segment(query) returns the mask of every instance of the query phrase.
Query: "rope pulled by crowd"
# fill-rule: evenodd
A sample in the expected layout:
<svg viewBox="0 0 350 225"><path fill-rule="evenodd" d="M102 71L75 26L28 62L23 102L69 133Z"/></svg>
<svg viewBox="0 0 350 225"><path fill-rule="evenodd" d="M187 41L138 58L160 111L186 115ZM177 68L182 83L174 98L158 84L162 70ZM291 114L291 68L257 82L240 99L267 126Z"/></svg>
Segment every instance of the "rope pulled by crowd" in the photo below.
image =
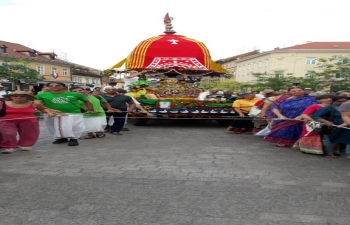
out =
<svg viewBox="0 0 350 225"><path fill-rule="evenodd" d="M185 119L191 120L195 119L208 120L225 120L229 119L242 120L252 120L252 118L248 117L233 116L227 117L213 118L215 117L201 117L189 118L169 117L157 117L154 115L150 116L142 116L136 117L132 116L133 119L143 119L148 118L157 119L178 120L187 120ZM261 121L265 120L274 121L297 121L304 122L304 121L300 119L286 118L272 118L270 119L254 117L254 121L261 120ZM35 119L44 118L48 116L39 115L41 116L26 117L16 118L4 118L0 119L0 121L22 120L31 119ZM350 127L337 127L340 125L328 125L326 126L332 127L348 129L350 129ZM63 116L69 116L69 114L67 114L61 113L63 114L54 115L58 117ZM122 117L112 116L110 117L117 118L124 118L126 117ZM320 122L316 122L322 125L327 125L325 124ZM90 113L81 113L84 114L92 114ZM129 112L127 111L119 111L122 112Z"/></svg>

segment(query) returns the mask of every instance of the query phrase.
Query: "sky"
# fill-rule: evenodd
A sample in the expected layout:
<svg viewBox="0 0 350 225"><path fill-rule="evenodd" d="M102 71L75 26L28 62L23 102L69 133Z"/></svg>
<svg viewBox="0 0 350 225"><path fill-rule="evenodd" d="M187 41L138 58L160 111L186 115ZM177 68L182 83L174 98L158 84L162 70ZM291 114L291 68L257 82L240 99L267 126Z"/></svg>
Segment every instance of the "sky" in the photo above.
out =
<svg viewBox="0 0 350 225"><path fill-rule="evenodd" d="M165 29L163 19L167 11L173 19L172 25L177 34L186 36L202 42L206 45L210 52L212 59L216 60L255 50L266 51L272 50L276 47L286 47L305 43L309 41L350 41L349 15L350 0L342 0L323 1L317 0L182 0L0 0L0 40L21 44L42 52L52 51L71 62L98 69L107 69L123 59L143 40L162 34Z"/></svg>

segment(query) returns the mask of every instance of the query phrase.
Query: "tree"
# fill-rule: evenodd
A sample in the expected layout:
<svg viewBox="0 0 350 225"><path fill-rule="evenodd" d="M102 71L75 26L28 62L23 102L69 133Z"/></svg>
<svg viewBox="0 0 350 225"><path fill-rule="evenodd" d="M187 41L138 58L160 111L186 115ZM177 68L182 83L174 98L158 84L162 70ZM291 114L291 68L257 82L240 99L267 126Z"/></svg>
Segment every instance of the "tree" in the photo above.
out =
<svg viewBox="0 0 350 225"><path fill-rule="evenodd" d="M315 72L315 79L317 80L317 84L318 88L328 88L331 90L329 91L350 90L350 57L342 57L334 56L330 58L319 58L317 66L317 72Z"/></svg>
<svg viewBox="0 0 350 225"><path fill-rule="evenodd" d="M253 75L257 78L254 83L251 84L253 88L259 91L261 91L265 89L272 89L277 91L283 88L289 88L295 86L301 86L302 83L303 85L303 78L301 77L295 77L291 74L283 75L274 74L260 73L253 73Z"/></svg>
<svg viewBox="0 0 350 225"><path fill-rule="evenodd" d="M4 61L0 66L0 78L1 80L5 80L12 83L12 88L14 88L16 84L22 83L23 82L27 84L33 84L45 79L42 77L38 77L38 72L35 70L31 69L28 67L28 63L24 61L18 62L19 61L14 61L4 60Z"/></svg>

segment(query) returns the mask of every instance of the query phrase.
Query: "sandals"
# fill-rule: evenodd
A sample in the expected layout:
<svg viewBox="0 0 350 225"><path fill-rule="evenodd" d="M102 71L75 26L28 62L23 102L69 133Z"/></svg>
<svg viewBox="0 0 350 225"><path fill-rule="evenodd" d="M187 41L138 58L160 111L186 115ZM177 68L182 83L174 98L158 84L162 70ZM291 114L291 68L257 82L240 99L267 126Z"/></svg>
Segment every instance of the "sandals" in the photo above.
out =
<svg viewBox="0 0 350 225"><path fill-rule="evenodd" d="M283 144L276 144L276 147L287 147Z"/></svg>
<svg viewBox="0 0 350 225"><path fill-rule="evenodd" d="M230 125L227 129L227 131L233 131L235 129L231 126Z"/></svg>
<svg viewBox="0 0 350 225"><path fill-rule="evenodd" d="M93 135L89 134L87 135L86 135L80 138L81 139L91 139L95 138L95 135L91 134Z"/></svg>
<svg viewBox="0 0 350 225"><path fill-rule="evenodd" d="M110 134L115 135L124 135L118 132L113 132Z"/></svg>
<svg viewBox="0 0 350 225"><path fill-rule="evenodd" d="M101 132L97 132L96 135L97 138L102 138L106 136L105 134Z"/></svg>
<svg viewBox="0 0 350 225"><path fill-rule="evenodd" d="M324 157L328 158L338 158L338 157L332 154L329 154Z"/></svg>
<svg viewBox="0 0 350 225"><path fill-rule="evenodd" d="M32 148L33 147L20 147L20 151L30 151Z"/></svg>
<svg viewBox="0 0 350 225"><path fill-rule="evenodd" d="M9 149L5 149L2 151L0 152L3 154L10 154L16 151L14 150L16 149L10 148Z"/></svg>

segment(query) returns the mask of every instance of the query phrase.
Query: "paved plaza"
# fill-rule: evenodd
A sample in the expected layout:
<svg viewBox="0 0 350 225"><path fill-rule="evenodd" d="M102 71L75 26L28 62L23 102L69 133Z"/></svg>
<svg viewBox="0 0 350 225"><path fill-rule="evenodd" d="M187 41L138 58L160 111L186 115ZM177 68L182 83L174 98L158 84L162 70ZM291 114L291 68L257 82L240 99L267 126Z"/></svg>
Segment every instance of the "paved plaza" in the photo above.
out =
<svg viewBox="0 0 350 225"><path fill-rule="evenodd" d="M102 139L81 140L79 147L69 147L65 144L53 145L50 137L43 126L41 136L35 148L29 152L16 152L10 155L0 155L0 225L193 225L300 225L304 224L317 225L350 225L350 162L344 157L337 159L327 159L319 156L307 155L290 148L277 148L258 137L229 134L214 121L156 121L145 127L135 127L129 124L130 131L123 132L123 136L108 135Z"/></svg>

